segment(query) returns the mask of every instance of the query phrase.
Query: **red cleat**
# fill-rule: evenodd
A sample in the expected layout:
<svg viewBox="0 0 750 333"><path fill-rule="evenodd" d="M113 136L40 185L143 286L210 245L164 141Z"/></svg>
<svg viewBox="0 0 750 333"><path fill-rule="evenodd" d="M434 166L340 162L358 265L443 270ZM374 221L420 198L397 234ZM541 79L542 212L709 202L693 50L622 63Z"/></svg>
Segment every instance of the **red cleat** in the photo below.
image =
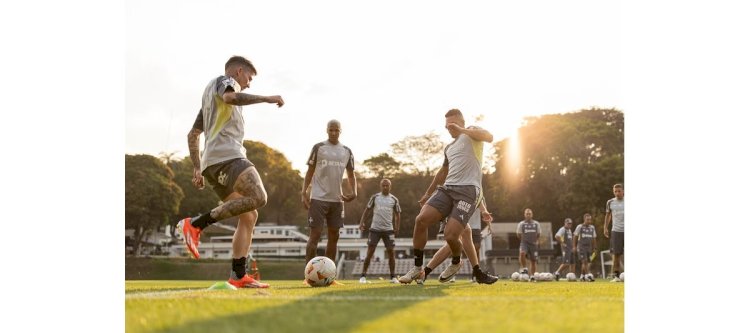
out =
<svg viewBox="0 0 750 333"><path fill-rule="evenodd" d="M238 279L234 279L234 275L232 272L232 277L227 281L232 285L238 288L269 288L270 286L269 284L260 282L256 280L246 273L242 278Z"/></svg>
<svg viewBox="0 0 750 333"><path fill-rule="evenodd" d="M191 225L192 218L189 217L179 221L177 225L178 230L181 232L183 241L187 248L191 254L195 259L199 259L200 257L198 250L199 241L201 230Z"/></svg>

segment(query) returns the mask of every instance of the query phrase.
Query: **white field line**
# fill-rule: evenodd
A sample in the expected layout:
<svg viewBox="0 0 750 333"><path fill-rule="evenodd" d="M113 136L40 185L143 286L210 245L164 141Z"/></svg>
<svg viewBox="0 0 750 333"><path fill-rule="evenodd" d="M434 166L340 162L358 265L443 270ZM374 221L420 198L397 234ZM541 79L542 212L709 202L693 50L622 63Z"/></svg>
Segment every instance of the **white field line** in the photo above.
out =
<svg viewBox="0 0 750 333"><path fill-rule="evenodd" d="M139 292L126 294L126 299L156 299L163 298L188 297L222 298L231 299L243 299L252 298L286 300L343 301L422 301L443 298L447 298L453 301L463 301L467 302L484 301L510 300L527 301L560 301L562 297L520 295L506 296L499 295L495 296L478 296L474 297L466 296L452 296L448 295L426 296L387 296L365 295L330 296L322 295L315 296L291 295L280 295L274 296L270 291L258 290L256 294L238 293L216 293L206 290L181 290L175 291ZM623 302L625 298L611 297L591 297L573 296L578 301L584 300L597 301Z"/></svg>

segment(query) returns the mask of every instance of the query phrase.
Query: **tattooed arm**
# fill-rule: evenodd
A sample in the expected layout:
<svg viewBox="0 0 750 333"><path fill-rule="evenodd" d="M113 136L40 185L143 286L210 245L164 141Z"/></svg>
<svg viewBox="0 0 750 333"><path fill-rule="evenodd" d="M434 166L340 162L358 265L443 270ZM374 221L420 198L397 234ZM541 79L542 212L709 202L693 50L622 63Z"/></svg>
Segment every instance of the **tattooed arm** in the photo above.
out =
<svg viewBox="0 0 750 333"><path fill-rule="evenodd" d="M204 181L201 173L200 146L200 136L204 129L202 109L200 108L192 128L187 135L190 157L194 167L193 174L193 185L200 189L204 189Z"/></svg>
<svg viewBox="0 0 750 333"><path fill-rule="evenodd" d="M247 105L265 102L266 103L270 103L277 104L279 108L285 104L281 96L277 95L271 96L267 96L253 95L244 93L236 92L229 90L222 95L222 99L227 103L233 105Z"/></svg>
<svg viewBox="0 0 750 333"><path fill-rule="evenodd" d="M201 174L200 161L200 152L199 148L200 140L200 135L202 132L202 130L196 128L192 128L188 134L188 142L190 157L194 167L193 172L193 185L201 189L204 187L204 182L203 178Z"/></svg>

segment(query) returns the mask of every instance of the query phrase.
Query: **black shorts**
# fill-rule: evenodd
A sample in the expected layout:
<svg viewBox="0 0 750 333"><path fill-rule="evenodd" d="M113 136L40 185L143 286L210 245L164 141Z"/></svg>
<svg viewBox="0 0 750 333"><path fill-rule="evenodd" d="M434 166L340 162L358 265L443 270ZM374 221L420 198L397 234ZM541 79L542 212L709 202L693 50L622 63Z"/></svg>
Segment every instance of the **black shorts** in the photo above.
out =
<svg viewBox="0 0 750 333"><path fill-rule="evenodd" d="M239 175L249 167L254 167L254 164L245 158L237 158L215 164L207 167L202 173L204 179L213 189L216 194L223 200L227 198L230 194L234 192L233 186Z"/></svg>
<svg viewBox="0 0 750 333"><path fill-rule="evenodd" d="M395 234L393 230L389 231L384 231L374 230L370 229L369 234L367 245L370 246L377 246L381 238L384 244L387 249L392 249L395 245Z"/></svg>
<svg viewBox="0 0 750 333"><path fill-rule="evenodd" d="M526 258L534 262L538 261L538 252L537 245L535 244L525 242L521 242L519 249L519 251L525 253Z"/></svg>
<svg viewBox="0 0 750 333"><path fill-rule="evenodd" d="M478 187L471 185L449 185L445 186L439 186L436 192L430 198L426 204L438 210L443 217L449 216L454 218L465 226L476 209L480 192Z"/></svg>
<svg viewBox="0 0 750 333"><path fill-rule="evenodd" d="M573 261L572 249L570 250L564 249L562 252L562 264L571 264L575 263Z"/></svg>
<svg viewBox="0 0 750 333"><path fill-rule="evenodd" d="M590 259L593 253L593 249L586 248L582 249L578 248L578 258L579 262L584 263L590 263L591 261Z"/></svg>
<svg viewBox="0 0 750 333"><path fill-rule="evenodd" d="M619 255L624 254L624 232L619 232L613 231L611 232L610 245L610 250L611 254L615 254Z"/></svg>
<svg viewBox="0 0 750 333"><path fill-rule="evenodd" d="M343 225L344 212L343 207L343 202L331 202L312 199L310 203L310 207L308 211L308 227L322 227L325 225L329 228L341 228Z"/></svg>

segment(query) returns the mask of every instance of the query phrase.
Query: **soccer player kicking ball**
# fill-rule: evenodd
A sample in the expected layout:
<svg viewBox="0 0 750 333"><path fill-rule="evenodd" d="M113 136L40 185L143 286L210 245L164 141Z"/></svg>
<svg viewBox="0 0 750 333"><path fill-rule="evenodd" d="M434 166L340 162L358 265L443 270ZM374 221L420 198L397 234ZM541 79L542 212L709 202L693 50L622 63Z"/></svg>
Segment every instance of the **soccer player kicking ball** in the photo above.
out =
<svg viewBox="0 0 750 333"><path fill-rule="evenodd" d="M282 107L285 101L279 96L260 96L241 93L244 89L248 88L253 77L257 72L252 63L244 57L234 56L225 63L225 73L211 80L203 92L202 106L188 135L188 141L190 156L194 166L192 183L199 188L203 188L205 180L223 201L221 205L208 212L195 217L188 217L178 222L177 227L187 248L193 257L198 259L200 255L198 249L200 234L207 226L217 221L237 216L239 220L232 242L232 268L228 282L237 288L268 288L269 285L258 281L246 274L247 256L251 247L253 230L258 216L256 209L265 206L267 199L267 194L255 166L247 158L245 149L242 144L244 136L244 123L241 106L258 103L272 103ZM205 132L205 146L202 158L199 153L200 134Z"/></svg>

